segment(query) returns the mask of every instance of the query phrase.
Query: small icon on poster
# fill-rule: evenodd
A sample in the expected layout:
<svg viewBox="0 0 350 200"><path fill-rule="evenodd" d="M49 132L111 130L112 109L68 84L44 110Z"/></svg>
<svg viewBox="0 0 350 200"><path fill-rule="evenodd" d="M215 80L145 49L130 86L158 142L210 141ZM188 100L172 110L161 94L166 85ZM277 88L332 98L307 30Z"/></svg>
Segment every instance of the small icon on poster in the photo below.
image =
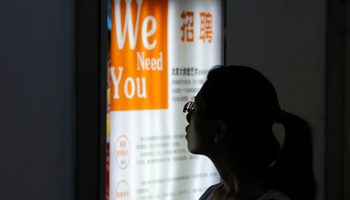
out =
<svg viewBox="0 0 350 200"><path fill-rule="evenodd" d="M130 148L130 143L128 139L125 135L123 135L118 138L118 139L115 146L115 157L117 164L120 169L125 169L127 168L130 161L130 157L131 153Z"/></svg>
<svg viewBox="0 0 350 200"><path fill-rule="evenodd" d="M116 190L114 200L130 200L131 198L131 194L130 189L128 184L125 180L121 180L118 184Z"/></svg>

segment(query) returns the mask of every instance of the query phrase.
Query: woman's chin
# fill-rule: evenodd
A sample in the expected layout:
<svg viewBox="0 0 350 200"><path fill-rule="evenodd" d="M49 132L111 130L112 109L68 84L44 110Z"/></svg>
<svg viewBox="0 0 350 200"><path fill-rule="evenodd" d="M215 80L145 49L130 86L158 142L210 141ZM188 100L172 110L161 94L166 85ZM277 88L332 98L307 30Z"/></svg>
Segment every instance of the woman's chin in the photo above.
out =
<svg viewBox="0 0 350 200"><path fill-rule="evenodd" d="M193 150L190 145L188 141L187 145L187 149L188 147L189 152L193 154ZM187 140L187 137L186 138Z"/></svg>
<svg viewBox="0 0 350 200"><path fill-rule="evenodd" d="M188 149L190 153L195 154L200 154L197 150L189 145L188 144Z"/></svg>

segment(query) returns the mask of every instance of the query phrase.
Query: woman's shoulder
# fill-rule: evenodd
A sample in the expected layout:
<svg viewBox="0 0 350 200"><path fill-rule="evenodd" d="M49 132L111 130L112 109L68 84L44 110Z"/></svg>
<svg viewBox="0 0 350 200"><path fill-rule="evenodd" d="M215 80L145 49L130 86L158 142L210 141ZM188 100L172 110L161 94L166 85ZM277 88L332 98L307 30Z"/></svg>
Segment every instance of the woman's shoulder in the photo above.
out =
<svg viewBox="0 0 350 200"><path fill-rule="evenodd" d="M222 185L223 185L223 182L219 182L221 183L215 184L213 185L208 188L202 195L199 199L200 200L210 200L215 190Z"/></svg>
<svg viewBox="0 0 350 200"><path fill-rule="evenodd" d="M273 188L271 189L264 195L257 200L290 200L290 199L286 194L279 190Z"/></svg>
<svg viewBox="0 0 350 200"><path fill-rule="evenodd" d="M274 188L273 188L268 191L268 192L258 199L256 200L290 200L290 199L286 194L281 191ZM200 200L210 200L215 190L221 186L222 184L223 186L223 182L216 184L209 187L202 195L199 199Z"/></svg>

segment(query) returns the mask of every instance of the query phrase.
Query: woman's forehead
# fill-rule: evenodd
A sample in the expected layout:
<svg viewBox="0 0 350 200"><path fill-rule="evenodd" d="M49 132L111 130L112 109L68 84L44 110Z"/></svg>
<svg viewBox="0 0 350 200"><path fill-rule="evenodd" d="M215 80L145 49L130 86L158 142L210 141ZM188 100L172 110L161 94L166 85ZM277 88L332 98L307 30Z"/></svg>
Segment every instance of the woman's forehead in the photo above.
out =
<svg viewBox="0 0 350 200"><path fill-rule="evenodd" d="M195 103L198 105L203 106L207 106L205 105L207 101L208 95L210 96L210 87L209 89L208 84L205 83L202 87L198 93L194 98L195 98Z"/></svg>
<svg viewBox="0 0 350 200"><path fill-rule="evenodd" d="M209 82L205 82L204 84L198 93L195 97L195 100L199 99L203 100L204 99L209 95L210 95L210 91L211 89L209 84L207 83Z"/></svg>

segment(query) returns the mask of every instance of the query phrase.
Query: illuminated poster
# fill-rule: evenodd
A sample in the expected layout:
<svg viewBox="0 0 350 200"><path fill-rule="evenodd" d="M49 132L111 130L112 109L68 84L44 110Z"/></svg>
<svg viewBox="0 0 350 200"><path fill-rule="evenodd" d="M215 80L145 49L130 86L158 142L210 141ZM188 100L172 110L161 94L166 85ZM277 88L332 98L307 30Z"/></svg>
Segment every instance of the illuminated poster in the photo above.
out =
<svg viewBox="0 0 350 200"><path fill-rule="evenodd" d="M186 102L192 100L204 82L209 68L215 65L221 64L221 38L222 34L221 17L221 1L210 0L130 0L126 1L114 0L112 6L111 51L110 84L110 106L109 169L109 200L179 199L197 199L211 185L221 181L218 173L210 160L204 156L190 154L187 148L185 127L187 123L182 108Z"/></svg>

